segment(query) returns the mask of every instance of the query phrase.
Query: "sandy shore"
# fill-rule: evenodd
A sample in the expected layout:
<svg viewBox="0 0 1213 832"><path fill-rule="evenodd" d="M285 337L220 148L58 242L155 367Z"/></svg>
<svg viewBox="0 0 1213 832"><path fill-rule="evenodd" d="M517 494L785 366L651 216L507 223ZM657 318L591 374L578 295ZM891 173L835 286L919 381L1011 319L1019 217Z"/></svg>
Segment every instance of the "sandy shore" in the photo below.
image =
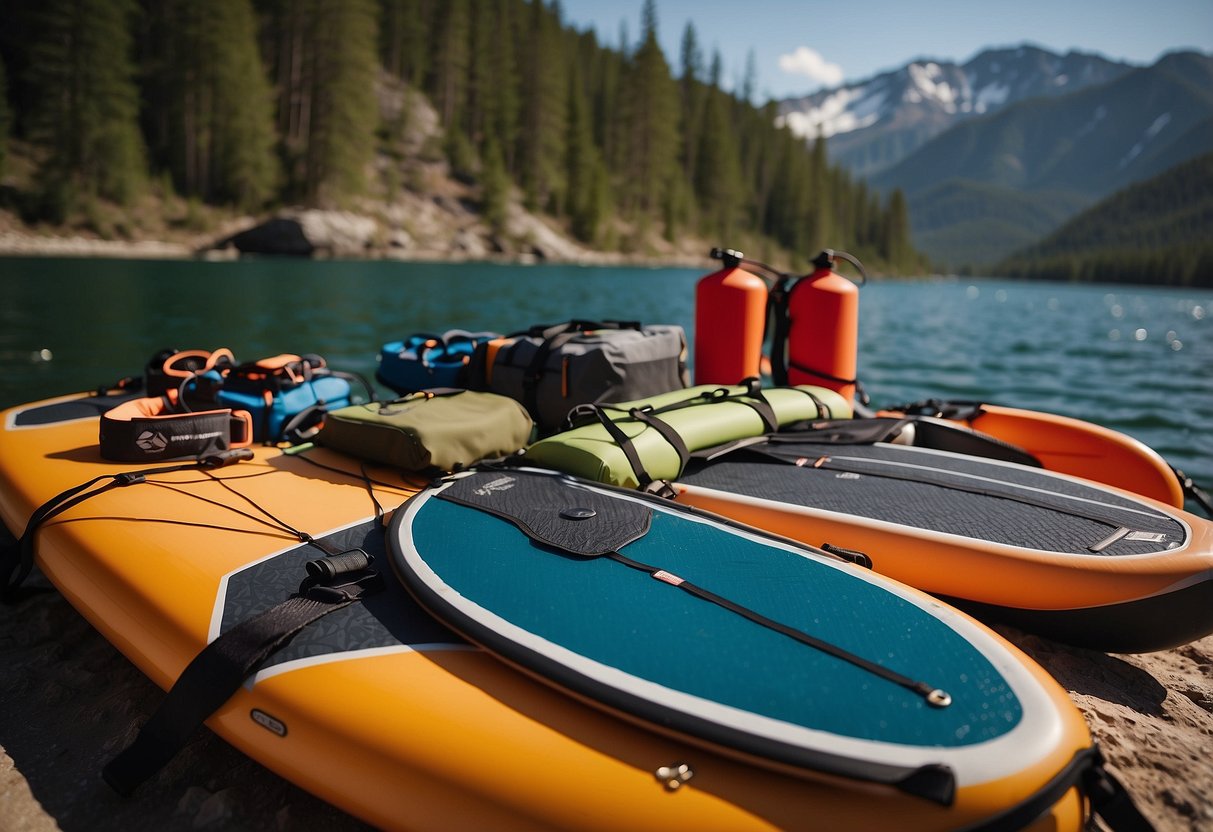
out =
<svg viewBox="0 0 1213 832"><path fill-rule="evenodd" d="M198 829L233 830L352 830L366 828L357 821L277 777L204 730L167 769L130 800L117 797L98 776L99 769L132 735L163 695L82 619L58 593L49 591L15 608L0 607L0 828L6 832ZM1171 651L1135 656L1116 656L1072 648L1005 628L1002 632L1042 664L1072 695L1109 760L1110 767L1159 830L1213 830L1213 636Z"/></svg>

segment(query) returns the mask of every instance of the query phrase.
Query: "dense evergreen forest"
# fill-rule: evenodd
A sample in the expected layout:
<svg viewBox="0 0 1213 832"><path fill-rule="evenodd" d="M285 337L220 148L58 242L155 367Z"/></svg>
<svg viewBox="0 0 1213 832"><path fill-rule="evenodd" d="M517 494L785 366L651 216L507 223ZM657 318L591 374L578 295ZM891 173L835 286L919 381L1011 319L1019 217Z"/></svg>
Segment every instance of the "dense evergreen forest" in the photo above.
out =
<svg viewBox="0 0 1213 832"><path fill-rule="evenodd" d="M906 203L899 191L884 199L828 161L824 141L810 147L775 123L775 104L753 105L753 72L736 91L724 90L720 55L705 56L692 24L686 25L676 68L658 47L658 7L650 0L641 7L636 40L623 29L613 46L565 24L555 0L0 0L0 176L19 145L35 167L28 193L3 195L28 221L87 226L101 213L118 210L153 188L206 205L256 213L284 204L340 206L360 198L390 199L395 188L421 186L401 179L398 165L409 109L384 107L383 89L393 85L429 97L444 126L443 153L455 177L477 189L479 209L490 224L501 228L514 187L528 209L555 217L578 239L601 249L629 249L646 235L696 235L726 244L757 240L803 261L822 247L844 248L886 268L911 272L925 265L910 244Z"/></svg>
<svg viewBox="0 0 1213 832"><path fill-rule="evenodd" d="M1154 178L1125 189L1079 215L1039 243L1020 252L999 265L995 272L1006 276L1070 281L1144 283L1181 286L1213 286L1213 172L1213 154L1206 154L1175 167Z"/></svg>

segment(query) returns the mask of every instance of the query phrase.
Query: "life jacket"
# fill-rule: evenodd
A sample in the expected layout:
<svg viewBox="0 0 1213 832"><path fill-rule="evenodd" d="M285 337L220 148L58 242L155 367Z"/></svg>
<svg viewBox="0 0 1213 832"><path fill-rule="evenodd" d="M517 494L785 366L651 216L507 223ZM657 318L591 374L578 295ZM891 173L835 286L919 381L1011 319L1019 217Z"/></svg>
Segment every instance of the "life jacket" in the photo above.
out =
<svg viewBox="0 0 1213 832"><path fill-rule="evenodd" d="M182 353L165 361L165 373L181 378L178 388L178 401L185 409L212 408L227 408L246 411L252 415L253 441L265 444L288 442L294 444L311 439L320 430L325 412L352 404L352 381L360 382L370 400L377 398L369 383L357 375L330 369L320 355L281 354L247 363L236 363L229 350L216 350L197 369L180 371Z"/></svg>

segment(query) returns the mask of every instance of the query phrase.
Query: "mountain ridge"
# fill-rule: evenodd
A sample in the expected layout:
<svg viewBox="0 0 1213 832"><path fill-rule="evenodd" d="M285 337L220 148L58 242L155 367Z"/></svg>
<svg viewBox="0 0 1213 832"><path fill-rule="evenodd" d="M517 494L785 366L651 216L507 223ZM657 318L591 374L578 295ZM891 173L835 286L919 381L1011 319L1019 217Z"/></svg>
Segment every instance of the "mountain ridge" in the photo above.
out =
<svg viewBox="0 0 1213 832"><path fill-rule="evenodd" d="M845 166L864 152L868 161L901 157L866 178L873 191L888 193L900 188L907 200L914 244L943 269L994 264L1047 235L1073 216L1116 191L1148 179L1213 148L1213 56L1185 49L1166 54L1149 66L1132 67L1080 52L1061 55L1025 46L1014 50L984 50L962 65L908 64L899 71L881 74L886 91L901 89L894 109L877 114L872 95L867 96L868 112L851 100L851 110L834 113L834 127L845 127L863 115L873 123L827 137L831 159ZM929 90L923 74L929 70L942 91L932 100L912 101L906 90ZM1068 84L1049 82L1049 72L1062 72ZM874 95L871 81L851 86ZM963 86L951 80L966 72Z"/></svg>
<svg viewBox="0 0 1213 832"><path fill-rule="evenodd" d="M779 120L807 141L823 136L830 142L831 158L859 176L871 176L899 162L934 137L969 118L996 112L1004 107L1030 98L1056 96L1111 80L1135 68L1130 64L1113 61L1097 54L1073 50L1061 55L1031 44L983 49L962 63L923 57L866 79L779 102Z"/></svg>
<svg viewBox="0 0 1213 832"><path fill-rule="evenodd" d="M1187 151L1213 114L1213 57L1184 52L1167 54L1154 65L1133 70L1106 84L1090 86L1065 96L1026 99L979 118L968 119L930 141L905 160L868 180L877 189L901 188L909 195L943 179L964 178L1027 190L1053 189L1072 190L1096 198L1156 174L1187 158ZM1176 153L1167 153L1175 141L1184 142Z"/></svg>

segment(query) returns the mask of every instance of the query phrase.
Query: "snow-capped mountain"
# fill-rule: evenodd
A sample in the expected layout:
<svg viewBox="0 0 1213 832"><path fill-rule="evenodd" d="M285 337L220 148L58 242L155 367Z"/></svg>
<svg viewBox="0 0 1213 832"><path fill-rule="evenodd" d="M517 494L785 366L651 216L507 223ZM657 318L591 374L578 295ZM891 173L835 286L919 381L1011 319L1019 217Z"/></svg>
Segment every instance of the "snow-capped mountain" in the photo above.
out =
<svg viewBox="0 0 1213 832"><path fill-rule="evenodd" d="M867 178L869 186L885 194L899 188L908 199L914 243L940 263L991 263L1040 237L1072 215L1117 190L1158 175L1191 158L1213 151L1213 56L1195 52L1173 52L1148 67L1132 68L1108 83L1088 85L1064 95L1037 95L1006 103L980 117L963 118L895 164ZM836 139L830 139L830 155L835 158Z"/></svg>
<svg viewBox="0 0 1213 832"><path fill-rule="evenodd" d="M969 117L992 113L1025 99L1068 94L1092 85L1110 82L1134 68L1096 55L1075 52L1059 55L1033 46L985 50L963 64L945 61L919 60L868 80L780 102L780 120L796 133L810 140L823 136L829 140L830 158L860 176L870 176L897 163L929 140Z"/></svg>

